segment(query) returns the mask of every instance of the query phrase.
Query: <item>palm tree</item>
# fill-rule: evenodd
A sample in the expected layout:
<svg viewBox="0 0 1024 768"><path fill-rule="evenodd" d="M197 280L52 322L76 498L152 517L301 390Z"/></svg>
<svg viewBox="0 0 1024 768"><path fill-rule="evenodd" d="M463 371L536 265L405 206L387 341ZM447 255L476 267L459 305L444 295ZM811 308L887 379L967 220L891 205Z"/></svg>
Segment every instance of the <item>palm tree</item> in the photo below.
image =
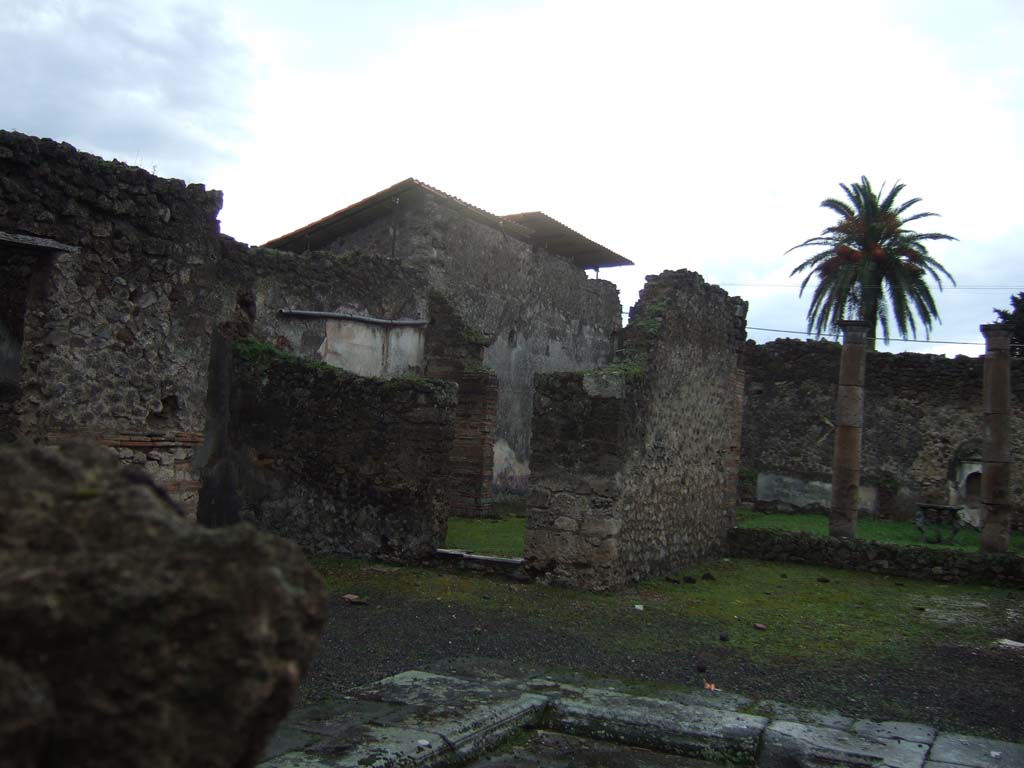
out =
<svg viewBox="0 0 1024 768"><path fill-rule="evenodd" d="M831 198L822 201L821 206L838 214L840 220L819 235L791 248L816 247L823 249L797 266L790 275L809 270L799 289L801 297L812 276L818 278L807 315L809 331L819 334L838 331L838 320L859 319L868 322L868 350L874 350L878 323L888 344L892 322L902 338L917 336L916 314L927 336L939 314L925 278L931 276L941 291L943 275L955 285L955 281L946 269L928 254L926 241L957 239L943 233L919 233L905 228L908 223L938 214L926 212L905 216L906 212L921 199L915 198L897 203L896 198L906 185L897 182L885 195L885 185L876 193L863 175L859 183L840 184L849 202Z"/></svg>

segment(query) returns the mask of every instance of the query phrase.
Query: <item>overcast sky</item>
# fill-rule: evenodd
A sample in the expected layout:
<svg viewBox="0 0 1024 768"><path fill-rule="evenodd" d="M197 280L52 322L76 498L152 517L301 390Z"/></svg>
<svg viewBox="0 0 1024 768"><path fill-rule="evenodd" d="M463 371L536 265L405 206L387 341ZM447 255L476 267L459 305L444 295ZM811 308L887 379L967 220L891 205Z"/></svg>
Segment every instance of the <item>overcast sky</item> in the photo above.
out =
<svg viewBox="0 0 1024 768"><path fill-rule="evenodd" d="M889 0L885 2L670 2L387 0L269 1L0 0L0 126L70 142L79 148L225 191L222 230L244 242L263 243L411 176L497 214L541 210L634 261L637 266L601 272L620 286L624 308L633 303L646 274L687 267L750 301L749 327L804 331L807 302L788 273L804 256L785 250L817 233L835 218L817 204L866 174L876 186L901 180L926 209L943 215L919 224L960 238L931 249L963 287L936 294L943 323L932 331L934 340L979 342L978 328L1024 286L1024 221L1020 188L1024 172L1024 4L1016 0ZM891 344L888 350L978 354L979 347L929 344ZM781 334L750 329L748 336L762 342Z"/></svg>

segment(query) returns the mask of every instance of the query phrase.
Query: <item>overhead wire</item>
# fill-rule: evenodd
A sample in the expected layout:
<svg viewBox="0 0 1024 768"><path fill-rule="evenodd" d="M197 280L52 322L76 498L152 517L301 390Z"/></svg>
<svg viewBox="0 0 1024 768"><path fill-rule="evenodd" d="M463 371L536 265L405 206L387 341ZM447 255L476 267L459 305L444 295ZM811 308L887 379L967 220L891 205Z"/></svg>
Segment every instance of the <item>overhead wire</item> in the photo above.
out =
<svg viewBox="0 0 1024 768"><path fill-rule="evenodd" d="M1024 290L1024 285L1009 285L1005 286L987 285L945 285L940 290L1011 290ZM798 284L770 284L748 283L712 283L721 287L746 287L769 288L799 288Z"/></svg>
<svg viewBox="0 0 1024 768"><path fill-rule="evenodd" d="M787 329L781 329L751 326L747 326L745 330L752 331L759 331L784 334L789 334L819 338L827 338L829 337L838 338L838 334L823 334ZM925 339L893 339L898 342L929 344L954 345L985 346L985 342L953 341ZM1024 348L1024 344L1009 344L1010 348ZM628 325L628 312L624 311L622 316L626 317Z"/></svg>

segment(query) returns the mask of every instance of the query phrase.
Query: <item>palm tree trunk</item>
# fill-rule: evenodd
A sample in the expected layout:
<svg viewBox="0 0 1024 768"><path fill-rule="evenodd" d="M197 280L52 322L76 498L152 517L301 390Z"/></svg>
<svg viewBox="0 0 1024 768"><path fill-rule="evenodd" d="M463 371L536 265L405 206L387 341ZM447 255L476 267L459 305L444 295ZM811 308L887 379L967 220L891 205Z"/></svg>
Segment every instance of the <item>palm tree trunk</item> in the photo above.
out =
<svg viewBox="0 0 1024 768"><path fill-rule="evenodd" d="M868 325L865 348L868 353L876 350L876 339L878 316L880 285L874 285L864 285L862 289L863 302L861 308L861 320L865 321ZM875 275L871 275L871 281L877 279Z"/></svg>

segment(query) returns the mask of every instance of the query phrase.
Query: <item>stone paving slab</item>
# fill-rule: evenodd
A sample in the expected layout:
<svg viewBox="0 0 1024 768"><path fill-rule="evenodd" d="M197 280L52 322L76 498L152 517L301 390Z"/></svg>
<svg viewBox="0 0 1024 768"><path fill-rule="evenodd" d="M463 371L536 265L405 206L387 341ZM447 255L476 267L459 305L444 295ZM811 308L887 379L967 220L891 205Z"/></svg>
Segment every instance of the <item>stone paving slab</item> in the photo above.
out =
<svg viewBox="0 0 1024 768"><path fill-rule="evenodd" d="M853 728L855 722L853 718L847 717L835 711L829 711L815 710L774 701L759 701L756 706L757 710L775 720L794 722L841 730L849 730Z"/></svg>
<svg viewBox="0 0 1024 768"><path fill-rule="evenodd" d="M329 703L298 708L292 712L286 721L276 731L264 754L267 759L298 751L306 751L312 754L327 752L341 753L343 744L353 746L369 739L371 728L389 725L399 725L418 712L421 708L374 701L365 701L344 697Z"/></svg>
<svg viewBox="0 0 1024 768"><path fill-rule="evenodd" d="M919 724L891 721L878 722L867 720L859 720L852 724L851 730L859 735L871 738L913 742L930 745L934 743L938 732L933 728Z"/></svg>
<svg viewBox="0 0 1024 768"><path fill-rule="evenodd" d="M930 751L929 760L940 768L949 768L949 766L962 766L966 768L1024 768L1024 744L1017 744L957 734L947 734L939 733Z"/></svg>
<svg viewBox="0 0 1024 768"><path fill-rule="evenodd" d="M789 768L794 765L805 768L922 768L930 745L923 743L871 737L834 729L783 721L773 721L767 726L757 764L761 768Z"/></svg>
<svg viewBox="0 0 1024 768"><path fill-rule="evenodd" d="M334 701L295 710L279 729L263 757L263 768L438 768L475 762L479 766L539 766L556 753L564 756L567 743L585 744L580 749L615 766L630 766L628 754L641 755L650 766L749 764L756 758L757 768L1024 768L1024 745L947 733L919 724L887 721L853 720L837 713L815 712L769 702L751 702L740 697L711 699L674 693L671 699L631 695L617 690L575 686L544 678L486 680L410 671L364 686ZM495 747L517 733L541 727L552 733L537 751L513 748L493 753ZM774 719L730 710L725 702L775 714Z"/></svg>

